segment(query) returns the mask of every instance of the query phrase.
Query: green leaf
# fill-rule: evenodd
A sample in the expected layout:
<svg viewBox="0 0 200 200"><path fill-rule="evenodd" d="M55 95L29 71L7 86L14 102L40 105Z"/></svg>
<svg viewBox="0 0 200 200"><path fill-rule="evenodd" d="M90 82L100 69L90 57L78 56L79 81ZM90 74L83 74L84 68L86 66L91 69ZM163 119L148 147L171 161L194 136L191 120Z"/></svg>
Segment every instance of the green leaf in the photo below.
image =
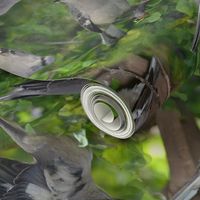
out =
<svg viewBox="0 0 200 200"><path fill-rule="evenodd" d="M161 13L160 12L156 12L154 13L149 17L145 19L145 22L150 23L152 23L158 21L161 17Z"/></svg>
<svg viewBox="0 0 200 200"><path fill-rule="evenodd" d="M145 163L146 162L144 158L143 158L140 156L144 153L135 145L132 144L134 143L130 143L126 142L128 143L121 143L117 145L116 145L112 148L110 148L106 149L103 153L103 158L114 165L115 165L119 167L125 168L128 170L132 170L137 166L143 166Z"/></svg>
<svg viewBox="0 0 200 200"><path fill-rule="evenodd" d="M81 132L75 133L73 134L76 139L77 139L80 144L79 146L81 147L85 147L88 146L88 141L86 135L86 131L84 130L79 131Z"/></svg>
<svg viewBox="0 0 200 200"><path fill-rule="evenodd" d="M193 14L193 9L194 11L193 7L193 3L189 0L179 0L176 7L176 10L190 16L194 15Z"/></svg>
<svg viewBox="0 0 200 200"><path fill-rule="evenodd" d="M37 134L36 133L32 126L30 124L26 124L25 129L27 132L33 135Z"/></svg>
<svg viewBox="0 0 200 200"><path fill-rule="evenodd" d="M180 100L184 101L184 102L188 100L187 95L184 93L177 91L173 93L172 96L180 99Z"/></svg>

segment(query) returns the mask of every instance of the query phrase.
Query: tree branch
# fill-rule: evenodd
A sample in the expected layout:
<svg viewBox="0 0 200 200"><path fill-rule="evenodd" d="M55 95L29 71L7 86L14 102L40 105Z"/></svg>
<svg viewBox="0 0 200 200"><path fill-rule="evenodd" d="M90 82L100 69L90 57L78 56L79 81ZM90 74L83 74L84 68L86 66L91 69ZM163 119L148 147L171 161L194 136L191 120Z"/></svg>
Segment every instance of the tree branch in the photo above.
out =
<svg viewBox="0 0 200 200"><path fill-rule="evenodd" d="M168 111L160 110L157 114L157 123L159 127L164 143L169 163L171 177L167 187L165 189L165 195L170 198L186 183L187 183L196 172L198 165L198 161L200 157L200 132L197 127L195 120L191 113L187 112L184 116L180 116L182 115L176 111ZM198 195L197 199L200 198Z"/></svg>

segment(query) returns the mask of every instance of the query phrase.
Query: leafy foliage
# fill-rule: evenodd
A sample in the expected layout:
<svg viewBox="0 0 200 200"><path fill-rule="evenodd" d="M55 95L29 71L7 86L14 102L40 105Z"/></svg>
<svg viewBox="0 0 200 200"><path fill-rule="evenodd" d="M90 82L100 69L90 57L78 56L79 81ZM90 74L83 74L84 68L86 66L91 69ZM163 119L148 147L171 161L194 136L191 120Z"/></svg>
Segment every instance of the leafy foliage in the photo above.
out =
<svg viewBox="0 0 200 200"><path fill-rule="evenodd" d="M82 29L74 20L65 6L61 4L56 4L49 0L23 0L17 4L5 15L0 17L0 41L1 47L21 50L40 55L53 55L57 58L55 63L34 75L32 78L39 79L53 79L79 75L91 68L96 69L113 65L124 59L133 53L141 55L149 58L154 55L159 56L170 72L174 85L178 86L195 72L198 74L200 52L196 55L191 53L190 49L193 37L197 10L193 0L150 0L146 7L144 17L136 21L125 19L116 24L121 29L128 33L114 46L109 47L102 45L98 35ZM138 135L125 141L115 139L103 134L88 121L81 107L79 96L63 96L61 97L42 97L4 102L0 102L0 115L8 119L13 120L24 126L30 134L38 133L51 134L58 136L72 134L80 141L83 146L87 145L94 151L93 176L96 182L115 197L124 200L147 200L160 199L154 193L162 190L168 178L168 170L163 148L159 136L153 136L149 134ZM0 156L26 161L31 161L31 157L18 148L2 130L0 130ZM187 93L188 105L199 117L199 95L194 95L192 88L199 94L198 81L186 83L179 93ZM26 80L0 70L0 94L4 94L9 91L12 86L20 83ZM162 156L158 157L148 149L151 145L158 148L155 152L163 152ZM131 5L137 5L140 1L130 0Z"/></svg>

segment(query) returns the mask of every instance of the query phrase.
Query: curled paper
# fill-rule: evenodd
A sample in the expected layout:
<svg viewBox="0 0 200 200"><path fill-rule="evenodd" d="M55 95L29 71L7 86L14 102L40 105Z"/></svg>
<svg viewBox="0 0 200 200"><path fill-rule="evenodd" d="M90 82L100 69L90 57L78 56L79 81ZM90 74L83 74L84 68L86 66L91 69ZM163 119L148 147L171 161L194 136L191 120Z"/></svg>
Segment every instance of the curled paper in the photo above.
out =
<svg viewBox="0 0 200 200"><path fill-rule="evenodd" d="M26 97L35 96L58 95L67 95L80 94L82 105L88 117L94 125L104 132L114 137L124 139L131 137L145 122L153 111L154 112L163 102L167 98L170 91L168 76L163 76L163 74L167 75L162 66L157 58L153 57L149 65L147 61L146 70L143 77L132 71L124 66L121 68L112 68L101 71L95 79L77 78L70 78L61 80L39 81L33 81L16 86L16 88L6 96L0 97L0 100L9 100ZM164 77L164 83L160 83L161 77ZM160 87L166 87L164 90ZM113 84L114 82L118 84Z"/></svg>
<svg viewBox="0 0 200 200"><path fill-rule="evenodd" d="M119 87L116 91L101 84L97 84L91 83L86 85L81 91L81 101L84 109L87 115L92 122L101 130L106 133L115 137L123 139L131 137L141 126L144 123L148 116L148 111L151 105L154 96L159 102L159 98L157 93L153 86L158 76L160 68L158 64L157 66L156 58L153 58L152 60L145 78L141 80L140 79L137 75L130 71L124 71L129 79L133 81L134 84L131 87L131 84L124 87Z"/></svg>
<svg viewBox="0 0 200 200"><path fill-rule="evenodd" d="M195 52L197 49L199 44L200 36L200 2L199 4L198 17L196 26L196 30L195 35L193 41L192 47L192 51Z"/></svg>

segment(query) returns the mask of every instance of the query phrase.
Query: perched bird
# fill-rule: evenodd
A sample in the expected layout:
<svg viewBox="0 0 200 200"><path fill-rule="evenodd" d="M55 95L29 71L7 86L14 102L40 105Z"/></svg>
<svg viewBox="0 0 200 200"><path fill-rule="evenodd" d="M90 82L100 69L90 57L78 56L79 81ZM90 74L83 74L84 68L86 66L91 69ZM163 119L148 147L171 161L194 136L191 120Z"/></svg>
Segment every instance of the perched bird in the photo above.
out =
<svg viewBox="0 0 200 200"><path fill-rule="evenodd" d="M129 4L127 0L54 0L57 2L62 2L66 4L71 12L76 21L84 28L93 32L101 33L100 34L102 39L102 43L110 45L114 44L117 40L124 36L124 32L118 29L113 23L121 16L125 13L131 10L131 6Z"/></svg>
<svg viewBox="0 0 200 200"><path fill-rule="evenodd" d="M3 15L9 11L10 9L11 8L17 3L21 0L0 0L0 16Z"/></svg>
<svg viewBox="0 0 200 200"><path fill-rule="evenodd" d="M196 28L196 32L194 38L192 47L192 51L196 51L198 47L200 38L200 1L195 2L198 4L199 8L198 12L198 16Z"/></svg>
<svg viewBox="0 0 200 200"><path fill-rule="evenodd" d="M27 135L25 131L17 125L16 125L0 117L0 127L24 150L32 155L37 161L33 164L23 164L15 161L4 159L0 159L0 192L1 200L81 200L112 200L109 196L94 184L91 175L91 168L92 154L88 149L79 147L77 143L73 138L65 137L60 138L47 136L33 136Z"/></svg>
<svg viewBox="0 0 200 200"><path fill-rule="evenodd" d="M8 49L0 48L0 69L22 77L29 77L34 73L41 69L45 66L50 64L54 61L54 57L50 56L44 56L44 57L26 53L18 51L16 51Z"/></svg>

